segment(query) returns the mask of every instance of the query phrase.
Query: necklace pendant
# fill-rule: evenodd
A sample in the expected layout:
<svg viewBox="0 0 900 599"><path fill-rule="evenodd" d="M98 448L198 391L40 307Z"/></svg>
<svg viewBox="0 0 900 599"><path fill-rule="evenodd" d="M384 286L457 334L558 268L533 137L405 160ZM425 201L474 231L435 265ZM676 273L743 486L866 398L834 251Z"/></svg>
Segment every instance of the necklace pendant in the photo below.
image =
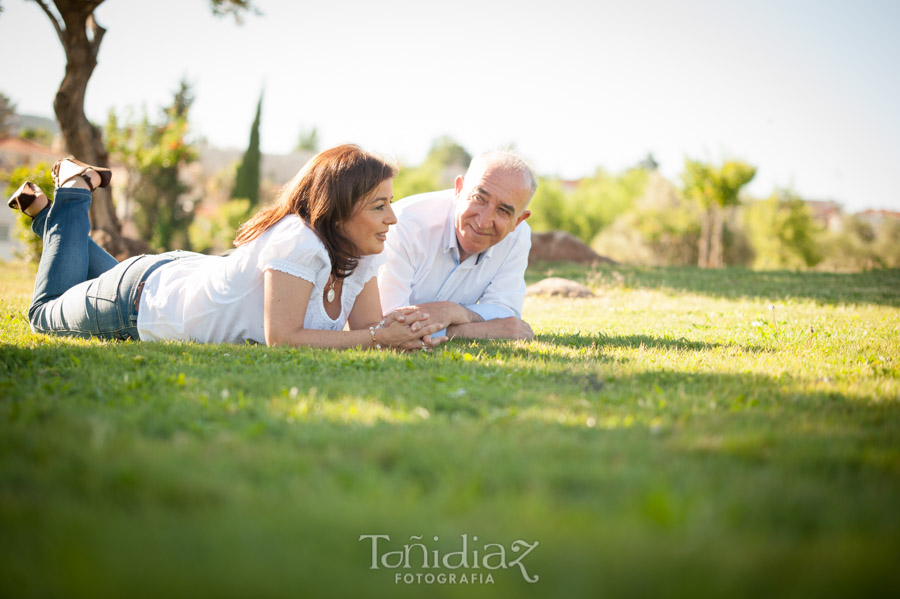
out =
<svg viewBox="0 0 900 599"><path fill-rule="evenodd" d="M335 297L335 292L333 288L331 288L327 291L326 298L329 303L334 301Z"/></svg>

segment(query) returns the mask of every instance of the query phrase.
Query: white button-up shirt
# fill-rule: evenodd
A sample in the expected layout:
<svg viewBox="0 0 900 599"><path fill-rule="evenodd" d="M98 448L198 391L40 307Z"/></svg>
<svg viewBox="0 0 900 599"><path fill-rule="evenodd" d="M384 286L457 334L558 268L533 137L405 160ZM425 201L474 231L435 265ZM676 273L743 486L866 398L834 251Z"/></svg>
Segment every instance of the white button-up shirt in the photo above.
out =
<svg viewBox="0 0 900 599"><path fill-rule="evenodd" d="M399 222L390 228L384 251L379 256L378 282L383 311L387 313L404 306L437 301L453 301L477 313L486 320L511 316L520 317L525 294L524 276L531 244L531 229L524 221L500 242L480 254L470 256L460 264L458 243L455 230L455 191L451 189L412 196L392 205Z"/></svg>

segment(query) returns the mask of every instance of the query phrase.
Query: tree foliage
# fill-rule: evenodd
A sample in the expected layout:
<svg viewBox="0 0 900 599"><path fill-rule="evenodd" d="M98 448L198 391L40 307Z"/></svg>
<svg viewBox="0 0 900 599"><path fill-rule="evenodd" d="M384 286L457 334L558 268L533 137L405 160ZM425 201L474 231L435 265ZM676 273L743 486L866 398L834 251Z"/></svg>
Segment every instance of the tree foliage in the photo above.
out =
<svg viewBox="0 0 900 599"><path fill-rule="evenodd" d="M394 180L394 196L399 199L413 195L444 189L451 187L456 176L463 174L468 167L472 157L464 148L448 136L442 136L434 141L423 163L416 167L402 168Z"/></svg>
<svg viewBox="0 0 900 599"><path fill-rule="evenodd" d="M900 219L895 218L886 218L875 227L875 236L871 243L872 250L877 258L879 266L886 268L900 268Z"/></svg>
<svg viewBox="0 0 900 599"><path fill-rule="evenodd" d="M194 220L189 229L190 239L193 251L215 254L231 248L238 228L252 216L253 211L249 200L244 198L229 200L213 212L209 214L198 215Z"/></svg>
<svg viewBox="0 0 900 599"><path fill-rule="evenodd" d="M261 157L259 129L260 129L261 111L263 99L263 94L261 94L256 109L255 117L252 124L248 146L238 167L234 188L232 192L232 198L247 198L255 208L259 203L260 173Z"/></svg>
<svg viewBox="0 0 900 599"><path fill-rule="evenodd" d="M600 254L622 262L658 266L695 264L697 260L697 239L699 235L699 210L696 205L680 196L674 186L655 170L649 172L647 183L641 196L631 209L619 215L613 223L599 232L591 242L592 248Z"/></svg>
<svg viewBox="0 0 900 599"><path fill-rule="evenodd" d="M180 173L185 166L196 160L196 150L188 140L189 112L193 99L191 87L186 81L181 81L170 106L162 110L159 120L152 121L146 113L139 119L122 118L110 111L106 132L110 152L128 168L128 182L125 190L126 200L135 206L132 217L140 236L157 249L191 248L187 232L192 219L194 203L183 196L190 189L181 180Z"/></svg>
<svg viewBox="0 0 900 599"><path fill-rule="evenodd" d="M823 259L819 266L832 270L855 270L879 268L900 268L900 218L884 215L876 223L866 219L860 215L847 215L841 221L838 229L826 231L821 235L819 246L823 254Z"/></svg>
<svg viewBox="0 0 900 599"><path fill-rule="evenodd" d="M416 167L404 167L400 169L393 182L394 197L398 200L417 194L430 192L450 187L447 185L442 185L439 174L424 165Z"/></svg>
<svg viewBox="0 0 900 599"><path fill-rule="evenodd" d="M31 140L48 147L53 144L54 136L49 130L41 127L34 128L30 127L26 127L19 132L19 137L22 139Z"/></svg>
<svg viewBox="0 0 900 599"><path fill-rule="evenodd" d="M426 164L444 168L451 167L459 167L463 170L467 169L473 157L463 147L450 137L445 135L437 139L433 142L425 161Z"/></svg>
<svg viewBox="0 0 900 599"><path fill-rule="evenodd" d="M249 13L259 15L261 13L251 0L209 0L210 5L210 9L213 15L219 17L232 16L238 24L242 23L244 14Z"/></svg>
<svg viewBox="0 0 900 599"><path fill-rule="evenodd" d="M551 178L539 178L537 189L529 205L532 214L528 221L532 229L537 232L543 232L557 230L568 230L568 213L570 209L570 203L569 198L559 179Z"/></svg>
<svg viewBox="0 0 900 599"><path fill-rule="evenodd" d="M561 181L557 179L541 179L534 197L529 207L533 214L529 222L536 231L560 230L569 232L588 243L602 230L611 224L621 215L633 208L637 199L643 194L648 180L648 171L642 168L633 168L619 175L610 174L599 168L592 177L580 180L573 191L566 191Z"/></svg>
<svg viewBox="0 0 900 599"><path fill-rule="evenodd" d="M297 151L318 152L319 150L319 139L317 127L314 127L308 130L304 129L300 132L296 149Z"/></svg>
<svg viewBox="0 0 900 599"><path fill-rule="evenodd" d="M648 153L646 157L637 163L636 167L645 170L649 172L656 172L659 168L659 163L654 157L652 153Z"/></svg>
<svg viewBox="0 0 900 599"><path fill-rule="evenodd" d="M648 179L647 171L641 168L633 168L619 175L612 175L601 169L597 170L594 177L581 180L573 193L569 204L566 229L588 243L604 228L608 226L620 215L633 208L636 201L643 193Z"/></svg>

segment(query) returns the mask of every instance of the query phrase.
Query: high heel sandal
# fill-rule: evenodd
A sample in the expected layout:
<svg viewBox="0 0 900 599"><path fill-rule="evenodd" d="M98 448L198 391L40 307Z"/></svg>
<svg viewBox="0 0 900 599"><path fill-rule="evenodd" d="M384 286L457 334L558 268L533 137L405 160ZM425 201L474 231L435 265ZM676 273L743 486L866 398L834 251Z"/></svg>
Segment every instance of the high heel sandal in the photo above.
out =
<svg viewBox="0 0 900 599"><path fill-rule="evenodd" d="M71 179L78 176L85 180L90 190L94 191L95 188L88 173L92 170L99 175L101 180L98 187L103 188L107 187L110 182L112 174L109 168L97 167L76 160L72 155L57 162L52 168L51 173L55 187L58 188Z"/></svg>
<svg viewBox="0 0 900 599"><path fill-rule="evenodd" d="M7 203L10 208L19 210L29 216L35 217L25 210L34 203L38 198L42 197L47 198L43 192L37 185L30 181L25 181L10 198Z"/></svg>

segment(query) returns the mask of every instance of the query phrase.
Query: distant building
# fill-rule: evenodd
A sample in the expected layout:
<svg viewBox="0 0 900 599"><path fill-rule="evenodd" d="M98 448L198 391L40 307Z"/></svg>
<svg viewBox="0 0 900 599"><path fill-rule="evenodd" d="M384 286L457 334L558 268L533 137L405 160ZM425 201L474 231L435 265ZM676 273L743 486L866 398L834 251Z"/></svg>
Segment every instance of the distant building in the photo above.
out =
<svg viewBox="0 0 900 599"><path fill-rule="evenodd" d="M182 180L191 190L189 194L197 200L195 208L199 214L212 214L230 199L231 186L233 182L234 170L243 157L244 150L215 148L202 143L198 148L198 160L184 168L181 176ZM298 172L316 153L311 151L301 151L288 154L263 154L261 158L260 173L262 194L260 201L264 204L271 200L280 188L292 179Z"/></svg>
<svg viewBox="0 0 900 599"><path fill-rule="evenodd" d="M889 219L900 221L900 212L885 210L866 210L856 214L857 218L875 228L876 228L883 222Z"/></svg>
<svg viewBox="0 0 900 599"><path fill-rule="evenodd" d="M825 228L833 232L839 232L842 227L843 211L841 205L834 201L830 200L825 201L819 200L804 200L804 202L811 212L813 219Z"/></svg>
<svg viewBox="0 0 900 599"><path fill-rule="evenodd" d="M582 180L583 179L559 179L558 183L565 193L570 193L575 191L578 187Z"/></svg>
<svg viewBox="0 0 900 599"><path fill-rule="evenodd" d="M15 225L16 215L10 209L0 210L0 240L0 260L10 260L14 258L16 250L21 250L21 245L16 238Z"/></svg>
<svg viewBox="0 0 900 599"><path fill-rule="evenodd" d="M10 137L0 138L0 170L9 171L21 166L32 166L41 162L54 163L65 155L59 150L45 146L32 140Z"/></svg>
<svg viewBox="0 0 900 599"><path fill-rule="evenodd" d="M297 173L316 153L311 151L301 151L288 154L263 154L261 158L261 166L260 170L261 184L279 186L283 185L293 178ZM198 160L196 164L194 175L208 178L225 169L235 165L241 161L244 151L236 149L220 149L201 144L198 148Z"/></svg>

